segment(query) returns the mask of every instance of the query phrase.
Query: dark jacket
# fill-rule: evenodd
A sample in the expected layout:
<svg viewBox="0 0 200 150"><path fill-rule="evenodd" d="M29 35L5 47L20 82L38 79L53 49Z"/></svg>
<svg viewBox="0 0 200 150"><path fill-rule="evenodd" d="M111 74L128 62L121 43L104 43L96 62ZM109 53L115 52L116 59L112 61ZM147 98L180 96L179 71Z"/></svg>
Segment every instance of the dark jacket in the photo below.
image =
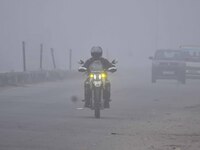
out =
<svg viewBox="0 0 200 150"><path fill-rule="evenodd" d="M114 67L116 66L111 63L106 59L102 57L98 58L95 58L93 57L89 59L83 64L82 68L83 67L84 67L88 69L91 63L92 64L94 61L99 60L100 60L102 64L104 69L107 70L109 68Z"/></svg>

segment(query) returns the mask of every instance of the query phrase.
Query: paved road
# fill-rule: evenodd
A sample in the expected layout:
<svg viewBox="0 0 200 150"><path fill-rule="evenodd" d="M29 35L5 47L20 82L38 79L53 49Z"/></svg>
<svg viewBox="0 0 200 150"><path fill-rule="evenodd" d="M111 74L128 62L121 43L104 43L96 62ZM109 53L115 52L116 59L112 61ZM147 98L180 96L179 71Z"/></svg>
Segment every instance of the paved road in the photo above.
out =
<svg viewBox="0 0 200 150"><path fill-rule="evenodd" d="M160 81L155 84L150 84L150 70L145 70L137 69L133 72L123 71L119 71L111 76L112 88L112 98L111 109L102 111L102 119L94 119L92 111L87 109L80 109L83 105L80 100L83 94L82 86L84 77L70 79L63 81L53 82L2 89L0 89L0 150L200 150L200 81L196 80L188 81L186 85L179 84L175 81ZM75 95L80 99L76 102L72 102L70 97Z"/></svg>

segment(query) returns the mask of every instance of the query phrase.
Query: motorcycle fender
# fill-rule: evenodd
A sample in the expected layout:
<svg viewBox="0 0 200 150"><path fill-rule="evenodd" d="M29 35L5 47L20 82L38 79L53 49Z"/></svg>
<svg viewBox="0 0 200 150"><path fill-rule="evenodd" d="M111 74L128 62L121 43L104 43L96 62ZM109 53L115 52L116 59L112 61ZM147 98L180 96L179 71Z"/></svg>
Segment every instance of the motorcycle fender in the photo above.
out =
<svg viewBox="0 0 200 150"><path fill-rule="evenodd" d="M93 81L93 85L96 87L101 87L102 83L101 81Z"/></svg>

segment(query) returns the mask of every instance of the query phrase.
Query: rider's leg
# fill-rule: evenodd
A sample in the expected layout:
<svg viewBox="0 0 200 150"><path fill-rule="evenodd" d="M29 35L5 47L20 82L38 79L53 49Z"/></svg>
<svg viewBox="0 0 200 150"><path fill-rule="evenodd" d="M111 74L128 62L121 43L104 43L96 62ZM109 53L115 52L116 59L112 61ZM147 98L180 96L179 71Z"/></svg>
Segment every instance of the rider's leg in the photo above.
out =
<svg viewBox="0 0 200 150"><path fill-rule="evenodd" d="M111 86L109 81L107 79L105 86L105 88L103 92L103 97L105 101L104 106L105 108L109 108L109 102L111 101L110 98L111 94L110 93Z"/></svg>
<svg viewBox="0 0 200 150"><path fill-rule="evenodd" d="M90 95L91 97L90 90L90 85L88 79L84 82L84 95L85 107L89 107L90 105Z"/></svg>

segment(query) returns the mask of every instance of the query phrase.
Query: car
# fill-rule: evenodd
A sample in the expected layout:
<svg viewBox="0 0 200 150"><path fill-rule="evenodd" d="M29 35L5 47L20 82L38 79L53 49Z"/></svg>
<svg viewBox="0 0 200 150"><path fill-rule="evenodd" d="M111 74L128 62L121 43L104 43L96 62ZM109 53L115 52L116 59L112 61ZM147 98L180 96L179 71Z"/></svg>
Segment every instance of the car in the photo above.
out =
<svg viewBox="0 0 200 150"><path fill-rule="evenodd" d="M182 51L184 60L185 60L186 64L186 79L200 79L200 46L181 46L180 49Z"/></svg>
<svg viewBox="0 0 200 150"><path fill-rule="evenodd" d="M152 60L152 83L157 83L155 82L159 79L173 79L177 80L182 83L185 84L185 63L182 56L182 52L180 50L164 49L158 49L160 50L156 50L154 56L148 58Z"/></svg>

